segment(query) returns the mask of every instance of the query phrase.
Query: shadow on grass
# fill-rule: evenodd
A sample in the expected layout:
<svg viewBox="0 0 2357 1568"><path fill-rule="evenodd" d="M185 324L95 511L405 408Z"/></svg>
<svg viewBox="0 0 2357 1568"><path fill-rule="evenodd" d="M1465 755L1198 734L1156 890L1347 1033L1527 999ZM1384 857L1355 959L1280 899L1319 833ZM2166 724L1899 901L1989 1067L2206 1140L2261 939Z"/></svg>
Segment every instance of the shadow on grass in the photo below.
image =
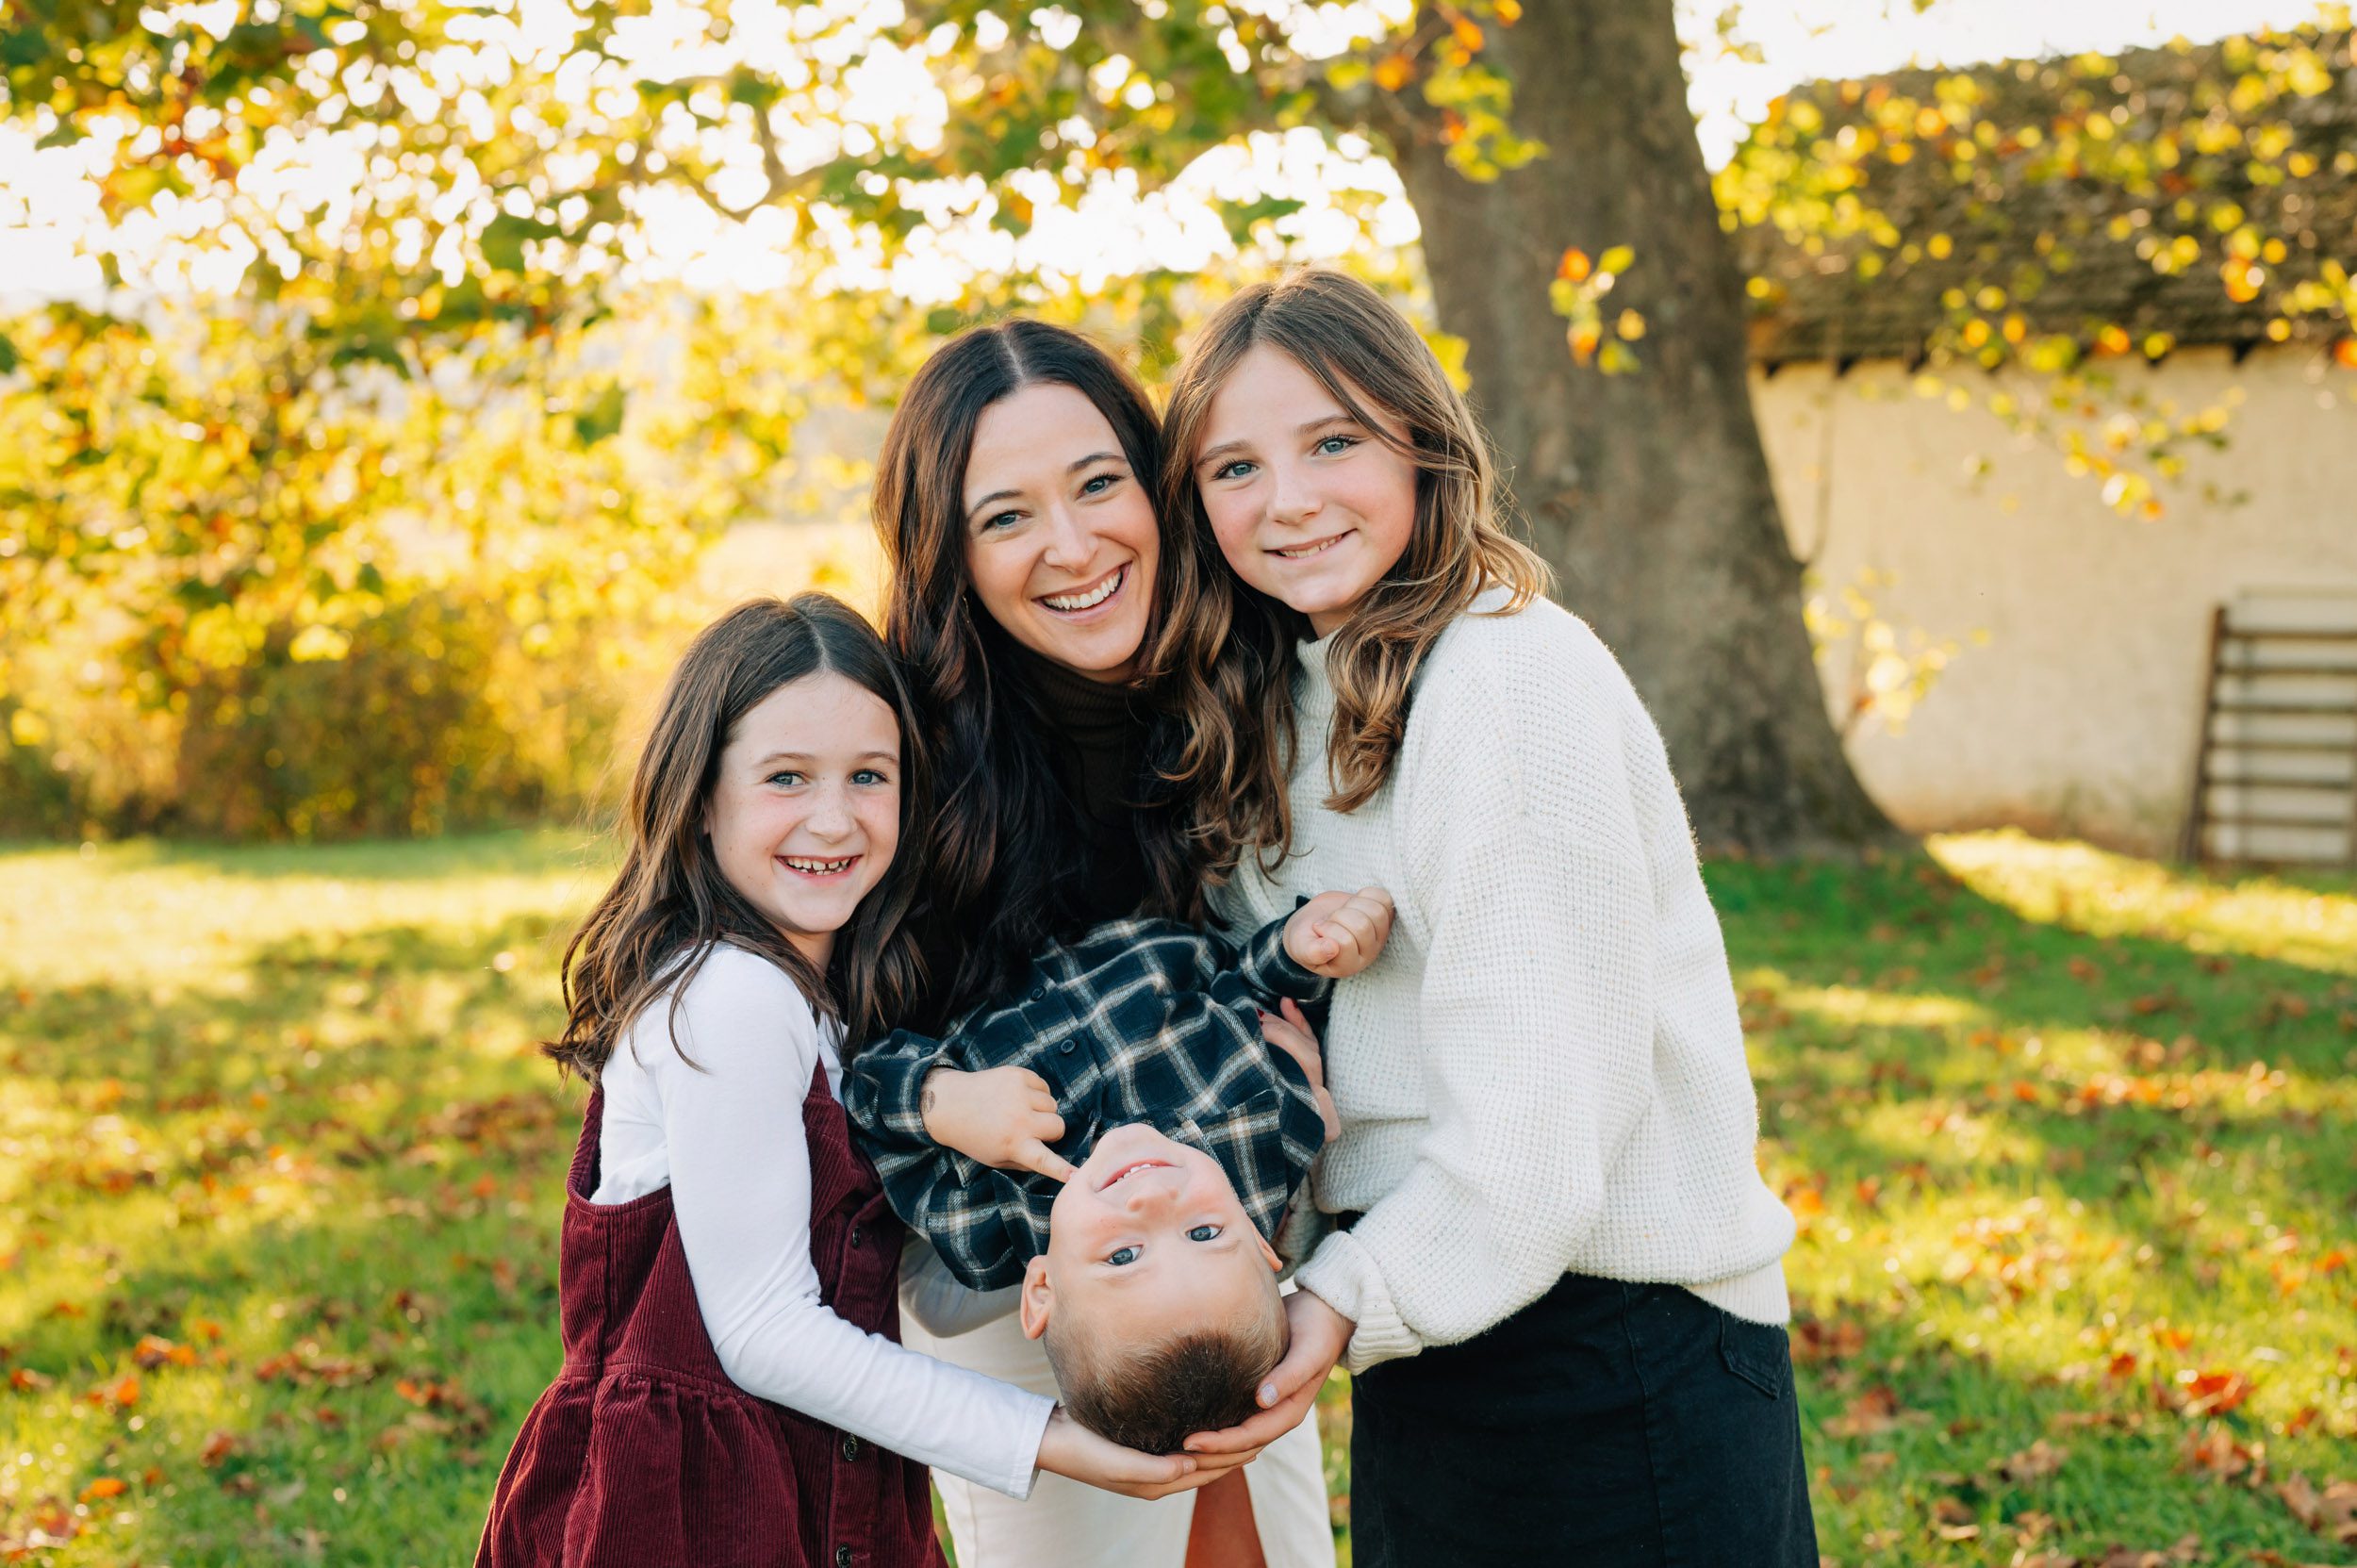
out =
<svg viewBox="0 0 2357 1568"><path fill-rule="evenodd" d="M268 945L215 989L157 991L111 983L16 987L0 1032L8 1077L9 1224L0 1238L0 1355L30 1376L0 1407L0 1432L41 1459L21 1494L73 1501L97 1477L129 1477L131 1490L86 1520L97 1560L400 1563L465 1561L515 1425L557 1366L554 1226L583 1098L530 1049L555 1017L543 966L499 966L499 957L562 940L552 917L530 914L457 933L405 924Z"/></svg>

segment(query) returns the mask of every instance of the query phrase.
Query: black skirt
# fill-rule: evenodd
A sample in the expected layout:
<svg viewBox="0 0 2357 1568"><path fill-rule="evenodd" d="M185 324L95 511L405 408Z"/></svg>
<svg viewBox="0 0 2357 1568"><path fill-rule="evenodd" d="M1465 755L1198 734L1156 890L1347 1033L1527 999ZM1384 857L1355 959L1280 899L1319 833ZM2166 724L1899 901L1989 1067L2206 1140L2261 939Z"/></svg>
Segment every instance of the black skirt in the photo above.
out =
<svg viewBox="0 0 2357 1568"><path fill-rule="evenodd" d="M1473 1340L1376 1366L1354 1378L1350 1527L1356 1568L1420 1568L1572 1563L1606 1568L1819 1568L1787 1331L1738 1318L1675 1286L1636 1284L1572 1275L1533 1304Z"/></svg>

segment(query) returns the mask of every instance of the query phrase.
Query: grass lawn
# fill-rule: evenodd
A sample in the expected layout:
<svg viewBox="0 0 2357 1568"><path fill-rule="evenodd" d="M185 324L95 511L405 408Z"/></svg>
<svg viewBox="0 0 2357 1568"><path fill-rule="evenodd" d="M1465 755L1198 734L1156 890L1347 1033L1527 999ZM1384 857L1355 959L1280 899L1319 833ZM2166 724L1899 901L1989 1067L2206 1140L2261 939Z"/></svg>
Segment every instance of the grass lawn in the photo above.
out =
<svg viewBox="0 0 2357 1568"><path fill-rule="evenodd" d="M1799 1215L1794 1341L1821 1538L1829 1562L2036 1565L2357 1563L2357 880L2209 879L2076 847L1985 834L1936 842L1932 858L1866 867L1714 866L1761 1093L1764 1165ZM0 852L0 1559L67 1564L463 1564L516 1422L556 1366L554 1217L580 1101L532 1052L553 1020L555 951L599 879L595 855L563 835L508 835L417 845L248 851L136 846ZM1346 1432L1347 1389L1329 1389L1328 1434ZM1347 1516L1347 1468L1333 1455L1338 1527Z"/></svg>

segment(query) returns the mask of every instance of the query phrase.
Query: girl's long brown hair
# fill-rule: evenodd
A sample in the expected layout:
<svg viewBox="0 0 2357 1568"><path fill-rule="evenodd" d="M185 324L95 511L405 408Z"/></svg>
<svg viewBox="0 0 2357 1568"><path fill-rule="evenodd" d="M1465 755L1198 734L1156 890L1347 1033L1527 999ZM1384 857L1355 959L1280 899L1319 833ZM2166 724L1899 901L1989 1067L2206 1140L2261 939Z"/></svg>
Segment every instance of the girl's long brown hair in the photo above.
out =
<svg viewBox="0 0 2357 1568"><path fill-rule="evenodd" d="M1213 873L1230 870L1248 849L1270 867L1290 850L1287 789L1297 744L1293 691L1295 645L1310 634L1307 617L1242 585L1224 561L1203 508L1195 467L1214 399L1250 349L1265 344L1295 359L1370 435L1411 459L1418 469L1415 520L1407 548L1334 635L1327 661L1337 701L1328 744L1328 808L1347 813L1368 802L1387 782L1404 739L1415 674L1439 635L1492 585L1511 590L1499 614L1518 612L1551 585L1547 564L1506 529L1490 446L1475 417L1412 324L1368 285L1335 272L1310 268L1241 290L1211 318L1178 372L1165 405L1163 517L1187 520L1184 573L1198 602L1185 621L1174 615L1148 660L1148 676L1169 683L1185 715L1185 742L1164 771L1190 797L1190 837Z"/></svg>
<svg viewBox="0 0 2357 1568"><path fill-rule="evenodd" d="M851 609L824 593L804 593L788 602L764 598L741 604L698 634L672 672L635 773L620 828L627 842L622 867L567 947L561 969L568 1018L563 1034L542 1048L564 1067L595 1081L630 1022L669 986L674 1048L679 1001L716 945L725 940L761 954L790 976L816 1010L844 1021L852 1048L898 1021L921 988L922 972L906 920L918 881L915 826L923 823L927 773L906 692L879 635ZM722 753L741 717L782 686L822 670L838 674L881 699L895 714L901 744L900 852L833 944L832 962L824 974L726 880L703 825Z"/></svg>
<svg viewBox="0 0 2357 1568"><path fill-rule="evenodd" d="M968 331L937 350L908 385L884 437L872 495L873 519L892 569L882 634L907 674L941 784L931 833L924 903L918 915L933 982L916 1020L932 1028L1011 984L1041 939L1065 926L1080 871L1073 851L1078 809L1048 751L1052 728L1007 635L973 597L965 562L964 483L976 429L985 409L1032 385L1065 385L1086 396L1111 425L1134 477L1148 497L1158 497L1162 448L1153 408L1136 380L1095 341L1060 326L1018 317ZM1147 778L1136 821L1155 914L1199 918L1201 883L1172 807ZM1145 646L1153 646L1160 627L1191 612L1193 599L1173 589L1168 531ZM1151 761L1159 732L1178 729L1168 721L1147 736Z"/></svg>

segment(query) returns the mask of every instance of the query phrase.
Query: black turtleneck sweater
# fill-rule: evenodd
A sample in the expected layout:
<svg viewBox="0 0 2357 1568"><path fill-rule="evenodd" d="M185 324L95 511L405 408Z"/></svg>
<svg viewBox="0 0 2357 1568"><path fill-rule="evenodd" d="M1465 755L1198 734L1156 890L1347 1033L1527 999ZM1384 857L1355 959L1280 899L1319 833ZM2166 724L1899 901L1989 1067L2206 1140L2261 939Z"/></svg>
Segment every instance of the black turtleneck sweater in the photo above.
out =
<svg viewBox="0 0 2357 1568"><path fill-rule="evenodd" d="M1063 916L1077 928L1133 914L1146 900L1150 883L1135 821L1148 720L1142 707L1124 685L1098 682L1018 646L1015 651L1026 677L1042 700L1051 753L1080 817L1075 824L1078 876L1066 882Z"/></svg>

